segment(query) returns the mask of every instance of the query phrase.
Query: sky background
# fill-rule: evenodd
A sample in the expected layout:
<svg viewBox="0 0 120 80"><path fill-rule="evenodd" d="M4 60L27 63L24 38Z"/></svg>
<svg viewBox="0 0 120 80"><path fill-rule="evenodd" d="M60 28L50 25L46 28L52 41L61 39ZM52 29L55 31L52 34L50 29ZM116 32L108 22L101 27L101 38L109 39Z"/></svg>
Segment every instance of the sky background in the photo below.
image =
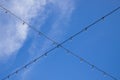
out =
<svg viewBox="0 0 120 80"><path fill-rule="evenodd" d="M42 32L54 40L60 43L86 26L93 22L107 13L120 6L120 0L0 0L0 5L1 5L8 9L31 25L38 30ZM91 63L97 66L101 69L107 72L120 79L120 9L113 14L103 20L95 25L87 31L78 36L64 44L63 46L69 49L80 56L87 60ZM0 79L19 68L23 65L27 63L31 60L35 58L54 47L53 43L42 36L40 36L25 24L23 26L23 22L17 19L9 13L5 13L4 9L0 8ZM47 56L41 59L37 62L22 71L16 75L12 76L9 80L90 80L113 80L109 77L104 77L102 73L101 73L96 70L91 70L91 67L84 63L80 63L80 60L76 58L71 55L66 53L66 51L60 48L53 51Z"/></svg>

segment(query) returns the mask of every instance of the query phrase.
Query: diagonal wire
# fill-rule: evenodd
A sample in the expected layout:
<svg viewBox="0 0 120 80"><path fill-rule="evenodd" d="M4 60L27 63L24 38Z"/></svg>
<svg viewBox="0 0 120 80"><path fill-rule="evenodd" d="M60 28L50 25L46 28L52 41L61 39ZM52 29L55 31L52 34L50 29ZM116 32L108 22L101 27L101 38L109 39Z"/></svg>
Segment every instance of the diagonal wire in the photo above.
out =
<svg viewBox="0 0 120 80"><path fill-rule="evenodd" d="M54 40L53 40L40 31L35 28L35 27L31 25L21 18L13 13L13 12L4 7L0 4L0 7L5 10L5 13L9 13L13 16L19 20L23 22L23 26L24 24L28 25L28 27L32 29L32 30L36 32L40 35L41 35L47 39L55 43Z"/></svg>
<svg viewBox="0 0 120 80"><path fill-rule="evenodd" d="M75 34L70 37L61 43L60 44L56 42L44 34L33 27L23 20L17 16L9 10L5 8L1 5L0 6L0 7L8 12L12 15L16 17L18 19L22 21L27 24L30 28L37 32L41 34L46 38L51 41L55 43L57 46L44 53L45 54L41 55L38 57L34 59L27 64L22 67L19 69L10 74L1 80L5 80L8 79L12 76L16 74L20 71L24 69L30 65L34 63L41 58L45 56L49 53L56 49L57 48L61 47L62 48L67 51L67 52L71 54L75 57L79 59L85 63L89 65L93 68L100 72L101 72L105 75L110 77L114 80L119 80L117 78L108 73L94 65L89 62L81 57L74 53L68 49L62 46L63 44L75 37L88 29L102 20L112 14L116 11L120 9L120 7L117 8L112 11L104 16L95 21L91 24L84 28L82 30Z"/></svg>

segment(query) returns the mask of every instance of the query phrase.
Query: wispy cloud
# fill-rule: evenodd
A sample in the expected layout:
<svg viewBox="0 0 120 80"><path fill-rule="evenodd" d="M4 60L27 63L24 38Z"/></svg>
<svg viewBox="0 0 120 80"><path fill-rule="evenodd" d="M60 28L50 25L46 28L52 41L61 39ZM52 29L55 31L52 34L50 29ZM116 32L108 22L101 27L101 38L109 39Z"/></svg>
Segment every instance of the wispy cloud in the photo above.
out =
<svg viewBox="0 0 120 80"><path fill-rule="evenodd" d="M26 25L22 25L22 22L16 21L16 19L9 16L9 12L6 16L4 12L4 11L1 10L1 12L0 16L3 16L0 19L0 59L7 58L17 52L22 46L27 37L28 30L28 26ZM46 4L46 0L42 0L42 2L35 0L37 1L31 0L9 0L11 1L3 2L5 4L5 8L6 7L18 16L22 18L29 23L31 20L31 18L35 17L37 15L37 11L40 10L42 11L43 6ZM10 2L9 3L9 4L6 3Z"/></svg>
<svg viewBox="0 0 120 80"><path fill-rule="evenodd" d="M42 14L40 14L40 15L44 15L39 17L39 16L35 19L41 20L39 19L41 19L43 20L38 23L48 24L49 22L46 20L50 18L48 17L51 16L51 14L55 14L53 15L52 15L51 20L48 21L51 21L55 16L55 19L53 20L51 25L49 25L49 29L46 34L48 36L52 39L57 40L55 41L59 41L59 40L64 33L65 31L65 26L69 21L69 19L74 9L74 1L70 0L47 0L46 3L46 5L44 6ZM41 47L41 45L38 45L39 39L36 39L36 36L35 38L32 45L30 49L30 53L35 53L33 54L37 53L42 52L46 50L51 46L48 45L51 45L51 41L49 42L48 40L44 41L44 42ZM41 27L45 27L44 24L43 26L39 26ZM48 8L45 7L50 7ZM32 51L37 51L35 52ZM47 11L47 15L46 13ZM39 50L38 48L39 46Z"/></svg>
<svg viewBox="0 0 120 80"><path fill-rule="evenodd" d="M55 20L53 21L52 25L49 26L50 28L47 34L49 35L47 36L53 37L54 35L55 39L55 40L59 40L63 34L63 31L65 28L64 24L67 24L74 9L74 4L72 0L47 0L46 3L46 4L43 9L43 13L47 11L46 6L50 5L49 7L48 14L44 15L46 14L41 14L45 16L41 16L44 17L45 17L43 22L46 24L47 24L46 20L49 18L47 18L51 13L55 13L56 17L57 16ZM42 45L43 46L39 45L38 46L39 39L34 38L36 39L34 40L32 45L30 49L32 49L32 51L30 52L34 53L34 54L38 52L40 55L40 52L43 52L49 48L51 46L47 46L52 44L47 40L45 41L44 42ZM32 73L34 72L34 68L35 66L30 70L28 71L30 72L26 72L21 76L25 77L21 80L30 80L28 76L28 74L29 76L32 71ZM36 52L31 52L33 51L34 51ZM45 27L44 25L43 27ZM41 49L39 48L41 47ZM38 17L37 18L38 20ZM39 18L40 20L40 17Z"/></svg>

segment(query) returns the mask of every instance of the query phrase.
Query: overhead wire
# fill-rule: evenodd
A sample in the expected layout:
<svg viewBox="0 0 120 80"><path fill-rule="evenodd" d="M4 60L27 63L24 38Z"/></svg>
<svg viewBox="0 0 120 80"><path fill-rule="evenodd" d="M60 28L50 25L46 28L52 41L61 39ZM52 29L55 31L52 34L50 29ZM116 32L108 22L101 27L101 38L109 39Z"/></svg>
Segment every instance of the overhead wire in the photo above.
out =
<svg viewBox="0 0 120 80"><path fill-rule="evenodd" d="M60 44L47 36L43 33L38 30L29 24L19 17L17 16L9 10L4 7L1 5L0 6L0 7L8 12L12 15L16 17L18 19L24 23L22 24L26 24L32 29L36 32L37 32L41 35L45 37L47 39L51 41L57 45L58 46L56 46L53 48L49 50L43 54L29 62L29 63L25 65L19 69L8 75L1 80L5 80L10 78L10 77L16 74L20 71L24 69L30 65L34 63L40 59L41 58L48 55L48 53L49 53L56 49L57 48L61 47L62 48L69 53L75 57L79 59L81 59L79 60L89 65L93 68L100 72L101 72L106 75L110 77L114 80L119 80L117 78L108 73L94 65L89 62L83 58L78 55L74 53L70 50L62 46L62 45L70 40L80 34L84 32L94 25L96 24L105 18L112 14L116 11L120 9L120 7L118 7L110 12L104 16L98 19L91 24L84 28L80 31L70 37L61 43Z"/></svg>

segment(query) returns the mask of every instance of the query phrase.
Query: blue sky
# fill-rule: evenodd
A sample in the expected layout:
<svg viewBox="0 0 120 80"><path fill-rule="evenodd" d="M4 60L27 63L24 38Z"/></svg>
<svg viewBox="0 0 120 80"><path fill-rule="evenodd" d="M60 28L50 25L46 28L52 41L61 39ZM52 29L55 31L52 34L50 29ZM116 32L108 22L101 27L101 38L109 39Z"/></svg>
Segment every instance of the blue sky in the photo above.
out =
<svg viewBox="0 0 120 80"><path fill-rule="evenodd" d="M37 1L31 0L0 0L0 5L1 5L8 9L31 25L38 30L44 33L51 38L59 43L63 41L83 28L109 12L116 8L120 5L120 0L35 0ZM120 27L119 29L120 23L120 11L118 10L113 14L103 20L85 32L64 44L63 46L69 49L80 56L87 60L91 63L97 66L103 70L111 74L120 80L120 53ZM9 13L6 14L4 10L0 8L0 79L19 68L26 63L42 54L48 50L54 47L53 43L44 37L39 35L31 29L25 24L13 16ZM16 75L12 76L9 80L87 80L91 79L92 80L113 80L109 77L104 77L102 73L101 73L96 70L91 70L90 66L84 63L79 63L81 61L71 55L66 53L66 51L60 48L58 48L53 51L47 56L41 59L37 62L20 72Z"/></svg>

